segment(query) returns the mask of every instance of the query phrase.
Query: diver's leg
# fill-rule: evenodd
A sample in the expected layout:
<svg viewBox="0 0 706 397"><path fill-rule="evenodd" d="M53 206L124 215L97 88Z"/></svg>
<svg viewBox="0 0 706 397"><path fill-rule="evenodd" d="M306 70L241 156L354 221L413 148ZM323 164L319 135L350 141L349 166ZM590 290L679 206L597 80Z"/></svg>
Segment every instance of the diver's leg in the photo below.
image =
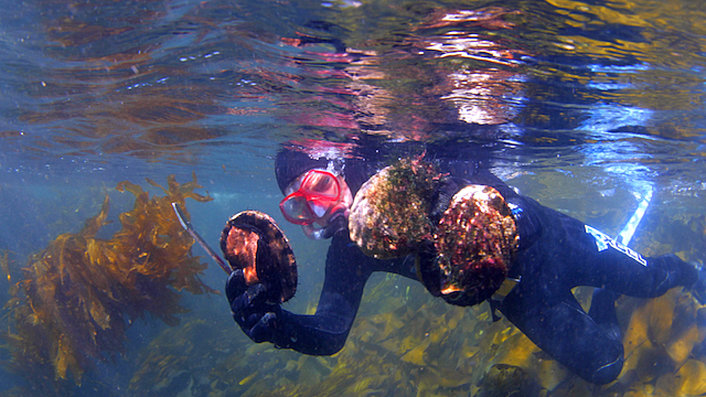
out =
<svg viewBox="0 0 706 397"><path fill-rule="evenodd" d="M631 257L611 247L602 252L595 253L587 265L573 274L573 282L577 285L591 285L608 289L623 294L636 297L649 298L660 296L676 286L691 287L698 276L695 267L683 261L674 255L668 255L643 259L639 262Z"/></svg>
<svg viewBox="0 0 706 397"><path fill-rule="evenodd" d="M561 299L548 300L521 288L511 292L502 303L501 312L540 348L569 369L589 382L604 384L613 381L620 373L623 363L623 347L619 333L611 332L594 321L580 306L569 292Z"/></svg>
<svg viewBox="0 0 706 397"><path fill-rule="evenodd" d="M591 304L588 314L595 322L614 338L621 341L621 334L615 306L615 302L620 295L619 293L609 290L601 288L594 288Z"/></svg>
<svg viewBox="0 0 706 397"><path fill-rule="evenodd" d="M564 256L561 261L561 272L567 283L572 286L585 285L606 288L622 294L646 298L660 296L669 289L678 286L690 287L698 277L696 268L673 255L645 258L636 252L620 244L601 232L570 217L561 216L559 220L564 236L562 249Z"/></svg>

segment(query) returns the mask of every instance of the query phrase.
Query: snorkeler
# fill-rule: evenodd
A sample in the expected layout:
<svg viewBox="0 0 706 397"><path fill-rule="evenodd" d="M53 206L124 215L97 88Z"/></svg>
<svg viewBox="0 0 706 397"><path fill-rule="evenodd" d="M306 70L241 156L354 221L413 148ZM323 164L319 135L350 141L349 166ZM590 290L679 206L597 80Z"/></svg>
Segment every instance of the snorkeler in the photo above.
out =
<svg viewBox="0 0 706 397"><path fill-rule="evenodd" d="M532 199L520 195L486 169L483 151L475 146L436 147L426 144L423 157L419 148L407 149L418 156L401 160L379 147L367 154L311 150L311 145L291 146L279 152L275 163L277 182L285 196L279 205L286 220L302 226L307 236L317 239L332 238L326 259L325 278L315 315L297 315L281 308L279 300L269 297L267 283L252 282L245 271L235 270L227 280L226 291L235 321L254 342L272 342L277 348L287 348L311 355L332 355L341 349L353 324L368 277L375 271L396 273L423 283L430 293L458 306L470 306L489 300L493 312L499 311L541 349L587 381L603 385L616 379L623 367L623 347L614 304L620 294L643 298L658 297L676 285L688 288L702 304L706 299L706 271L673 255L646 258L582 222L543 206ZM584 311L570 290L577 286L596 286L588 314ZM234 248L232 240L221 240L224 252L234 268L242 268L243 257L228 255ZM246 257L258 262L272 261L258 251ZM223 234L238 236L230 223Z"/></svg>

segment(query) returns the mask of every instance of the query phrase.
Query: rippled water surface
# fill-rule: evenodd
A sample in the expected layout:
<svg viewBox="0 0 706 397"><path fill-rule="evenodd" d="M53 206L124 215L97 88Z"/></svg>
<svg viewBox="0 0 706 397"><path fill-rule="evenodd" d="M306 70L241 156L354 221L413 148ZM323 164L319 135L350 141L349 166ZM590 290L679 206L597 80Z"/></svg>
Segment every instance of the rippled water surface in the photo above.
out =
<svg viewBox="0 0 706 397"><path fill-rule="evenodd" d="M272 214L290 237L301 269L297 297L286 307L297 312L312 311L318 298L326 243L310 241L280 218L272 162L280 143L311 138L345 145L372 138L393 146L402 142L449 144L472 142L486 146L495 172L524 193L611 233L617 233L646 191L653 190L653 199L632 245L646 255L675 252L689 260L706 259L706 84L706 12L700 0L540 1L185 1L3 1L0 23L0 262L8 281L0 280L0 298L3 302L0 391L13 395L290 395L507 395L517 383L533 392L557 395L699 394L706 392L706 353L698 308L675 293L653 303L626 299L620 310L627 341L641 340L640 345L618 381L602 389L583 383L536 350L507 322L490 323L483 308L463 312L434 301L419 285L383 275L372 280L346 347L335 357L315 358L251 343L232 321L224 295L171 286L183 309L171 322L156 312L124 313L124 338L76 363L60 353L74 341L54 330L39 348L40 334L20 334L45 320L28 302L28 266L62 242L60 235L79 235L77 250L103 263L130 250L114 240L138 194L124 180L153 195L163 196L169 174L181 185L197 177L197 193L211 196L212 201L185 200L194 226L215 246L224 221L235 212L252 207ZM206 289L222 290L226 277L213 263L199 277ZM107 195L106 224L89 238L83 225L99 213ZM68 290L85 292L100 277L92 273ZM92 322L97 336L117 323ZM34 341L36 350L17 351L18 341ZM23 329L16 316L33 309ZM211 263L200 247L192 248L204 264ZM92 315L104 310L83 302ZM645 336L639 340L638 324L644 324ZM155 214L148 224L167 221ZM91 237L111 243L94 246ZM687 342L685 353L673 353ZM60 298L71 303L72 292Z"/></svg>

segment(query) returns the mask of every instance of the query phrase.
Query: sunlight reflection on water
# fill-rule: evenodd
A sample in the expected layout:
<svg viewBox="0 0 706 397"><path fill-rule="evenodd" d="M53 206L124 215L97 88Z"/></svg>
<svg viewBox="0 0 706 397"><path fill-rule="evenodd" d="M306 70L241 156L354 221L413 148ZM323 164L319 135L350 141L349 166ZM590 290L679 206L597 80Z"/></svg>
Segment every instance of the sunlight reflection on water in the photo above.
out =
<svg viewBox="0 0 706 397"><path fill-rule="evenodd" d="M169 173L184 181L194 172L215 201L193 205L194 223L214 242L225 219L239 209L256 208L278 215L278 193L271 164L278 145L291 139L313 138L348 143L369 135L386 138L393 142L477 142L488 146L496 173L538 201L617 232L647 187L655 188L654 199L633 245L650 253L674 252L704 258L706 108L703 101L706 34L701 3L684 0L613 1L606 4L568 0L492 2L461 10L454 2L399 1L339 2L193 2L189 1L65 2L35 0L5 5L0 21L0 67L0 197L3 226L0 250L8 249L15 280L30 256L62 233L78 231L86 218L95 215L104 195L119 196L113 189L122 179L146 186L145 176L161 182ZM257 393L269 387L306 394L317 388L330 391L339 386L376 395L391 395L391 382L367 377L366 385L342 381L369 372L406 377L393 385L437 393L469 392L481 382L480 374L453 375L454 366L490 364L494 358L470 354L477 347L443 323L433 336L457 348L456 354L428 342L420 325L389 329L390 313L435 323L433 314L479 333L506 332L492 342L500 351L530 354L518 335L434 304L418 286L385 278L369 288L381 305L363 307L360 321L378 333L355 327L348 354L321 360L250 344L231 321L223 297L183 297L196 311L184 317L184 327L167 329L157 338L135 336L114 380L101 371L88 375L83 388L61 388L83 394L120 388L139 394L180 392ZM298 258L311 265L303 277L304 289L293 304L298 311L312 310L318 296L325 244L307 241L297 228L286 225ZM412 355L390 346L388 340L427 345ZM203 278L212 288L222 289L223 277L210 269ZM387 359L377 368L366 351L377 348ZM271 369L253 377L251 359ZM20 378L6 375L2 385L24 385ZM9 300L9 286L0 288L2 301ZM124 197L115 201L123 210L131 206ZM204 332L220 342L198 340ZM390 368L394 360L400 361L402 370ZM185 346L169 346L170 337ZM446 354L458 362L443 363ZM216 326L202 323L211 316ZM502 346L498 339L517 341Z"/></svg>

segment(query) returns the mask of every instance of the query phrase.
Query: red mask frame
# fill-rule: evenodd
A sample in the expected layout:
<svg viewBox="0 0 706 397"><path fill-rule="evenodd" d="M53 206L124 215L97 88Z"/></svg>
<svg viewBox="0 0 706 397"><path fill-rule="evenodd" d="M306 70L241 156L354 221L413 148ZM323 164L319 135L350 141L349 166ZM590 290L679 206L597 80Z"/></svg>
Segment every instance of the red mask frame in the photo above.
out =
<svg viewBox="0 0 706 397"><path fill-rule="evenodd" d="M305 174L294 191L283 198L279 205L283 216L291 223L304 226L309 225L325 217L337 204L341 202L343 190L337 176L328 171L312 169Z"/></svg>

